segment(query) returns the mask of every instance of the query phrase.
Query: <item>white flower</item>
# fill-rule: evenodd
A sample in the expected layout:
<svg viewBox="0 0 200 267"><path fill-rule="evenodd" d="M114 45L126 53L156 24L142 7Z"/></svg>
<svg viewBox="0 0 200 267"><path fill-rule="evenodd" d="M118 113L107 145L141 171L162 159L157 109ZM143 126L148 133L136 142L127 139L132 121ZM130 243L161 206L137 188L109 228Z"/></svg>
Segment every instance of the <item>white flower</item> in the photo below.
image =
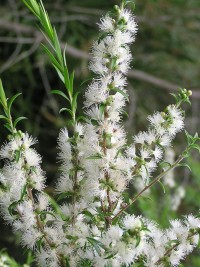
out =
<svg viewBox="0 0 200 267"><path fill-rule="evenodd" d="M139 132L138 134L133 137L134 138L134 142L140 144L144 144L146 140L146 133L144 132Z"/></svg>
<svg viewBox="0 0 200 267"><path fill-rule="evenodd" d="M120 17L124 19L126 21L127 25L127 30L134 34L137 32L137 25L134 18L133 14L131 13L132 12L126 9L125 9L120 13Z"/></svg>
<svg viewBox="0 0 200 267"><path fill-rule="evenodd" d="M115 74L114 72L113 79L112 83L113 87L117 88L126 86L127 84L126 77L125 77L120 73L116 72Z"/></svg>
<svg viewBox="0 0 200 267"><path fill-rule="evenodd" d="M101 19L101 23L98 23L98 25L102 31L108 32L112 32L114 30L114 26L113 19L111 17L107 16L106 16L102 18Z"/></svg>
<svg viewBox="0 0 200 267"><path fill-rule="evenodd" d="M200 228L200 220L199 218L195 218L191 213L190 215L186 216L187 224L190 229L195 229Z"/></svg>
<svg viewBox="0 0 200 267"><path fill-rule="evenodd" d="M38 194L37 198L38 200L38 201L37 205L40 211L46 210L49 206L50 202L49 204L49 197L48 199L47 195L42 194Z"/></svg>
<svg viewBox="0 0 200 267"><path fill-rule="evenodd" d="M140 148L140 154L142 159L148 159L150 156L150 151L146 149L142 148L141 150Z"/></svg>
<svg viewBox="0 0 200 267"><path fill-rule="evenodd" d="M140 229L142 225L140 217L136 217L133 215L127 215L123 220L123 224L125 228L125 229L129 230L133 230L137 228L138 229L139 227Z"/></svg>
<svg viewBox="0 0 200 267"><path fill-rule="evenodd" d="M87 116L88 116L92 119L98 120L99 121L103 119L103 115L100 110L98 106L94 105L96 106L94 106L86 110L86 112L85 112Z"/></svg>
<svg viewBox="0 0 200 267"><path fill-rule="evenodd" d="M85 93L85 98L86 100L84 102L85 107L89 107L94 104L104 103L106 100L108 96L108 90L106 84L103 84L98 81L94 81L88 88Z"/></svg>
<svg viewBox="0 0 200 267"><path fill-rule="evenodd" d="M158 162L162 159L163 154L163 150L158 146L156 146L154 150L155 151L152 151L153 154L155 158L155 161Z"/></svg>
<svg viewBox="0 0 200 267"><path fill-rule="evenodd" d="M155 129L158 127L160 127L160 126L164 121L164 119L162 115L160 115L162 114L158 112L153 115L149 116L148 115L148 119L152 126L156 128Z"/></svg>
<svg viewBox="0 0 200 267"><path fill-rule="evenodd" d="M80 136L84 135L84 128L83 124L79 123L76 123L75 126L75 130L79 135Z"/></svg>
<svg viewBox="0 0 200 267"><path fill-rule="evenodd" d="M73 183L71 179L70 179L68 174L65 175L64 172L59 179L56 185L56 191L60 193L71 191L73 191Z"/></svg>
<svg viewBox="0 0 200 267"><path fill-rule="evenodd" d="M171 145L172 137L166 134L162 135L158 140L160 145L164 147L167 147Z"/></svg>
<svg viewBox="0 0 200 267"><path fill-rule="evenodd" d="M30 149L26 149L24 152L24 154L26 161L28 165L28 166L32 167L30 166L38 166L41 162L41 157L34 149L28 148Z"/></svg>

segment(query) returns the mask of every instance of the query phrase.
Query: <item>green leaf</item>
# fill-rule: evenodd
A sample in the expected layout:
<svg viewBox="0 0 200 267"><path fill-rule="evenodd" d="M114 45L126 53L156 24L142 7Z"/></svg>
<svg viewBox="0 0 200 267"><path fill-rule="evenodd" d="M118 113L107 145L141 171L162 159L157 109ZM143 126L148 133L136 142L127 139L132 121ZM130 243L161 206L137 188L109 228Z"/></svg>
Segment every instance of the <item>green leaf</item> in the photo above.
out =
<svg viewBox="0 0 200 267"><path fill-rule="evenodd" d="M22 0L24 3L33 14L37 17L38 17L40 12L39 11L39 7L35 0Z"/></svg>
<svg viewBox="0 0 200 267"><path fill-rule="evenodd" d="M1 102L4 108L8 107L7 106L7 101L5 93L3 87L2 81L0 78L0 96Z"/></svg>
<svg viewBox="0 0 200 267"><path fill-rule="evenodd" d="M69 261L67 257L65 258L66 266L66 267L70 267Z"/></svg>
<svg viewBox="0 0 200 267"><path fill-rule="evenodd" d="M73 192L68 191L70 192L65 192L60 194L57 199L57 201L64 200L62 199L68 198L73 196Z"/></svg>
<svg viewBox="0 0 200 267"><path fill-rule="evenodd" d="M42 43L43 48L50 59L54 67L55 67L58 73L58 70L61 75L62 69L59 63L54 56L47 47L43 44Z"/></svg>
<svg viewBox="0 0 200 267"><path fill-rule="evenodd" d="M192 173L192 171L190 167L187 163L179 163L177 167L185 167L188 168Z"/></svg>
<svg viewBox="0 0 200 267"><path fill-rule="evenodd" d="M0 115L0 119L1 119L5 120L9 122L9 119L3 115Z"/></svg>
<svg viewBox="0 0 200 267"><path fill-rule="evenodd" d="M159 164L159 165L162 169L171 168L172 166L172 164L166 161L164 161Z"/></svg>
<svg viewBox="0 0 200 267"><path fill-rule="evenodd" d="M50 40L53 41L54 37L54 32L52 28L51 23L49 19L48 15L43 5L42 1L40 1L40 6L39 4L40 11L39 9L40 13L39 16L40 22L44 29Z"/></svg>
<svg viewBox="0 0 200 267"><path fill-rule="evenodd" d="M44 194L47 196L52 208L53 208L53 209L57 214L61 214L60 208L60 204L59 206L56 201L46 193Z"/></svg>
<svg viewBox="0 0 200 267"><path fill-rule="evenodd" d="M54 26L53 33L54 39L54 43L56 54L60 63L62 64L62 67L64 67L63 62L62 52L61 49L57 34L55 27Z"/></svg>
<svg viewBox="0 0 200 267"><path fill-rule="evenodd" d="M77 116L77 122L81 121L81 120L85 122L88 122L88 119L87 118L83 116L79 116L78 118Z"/></svg>
<svg viewBox="0 0 200 267"><path fill-rule="evenodd" d="M110 259L114 257L117 253L116 251L116 253L112 253L104 258L105 259Z"/></svg>
<svg viewBox="0 0 200 267"><path fill-rule="evenodd" d="M129 201L130 197L128 192L123 192L122 195L123 197L125 202L128 203L129 203Z"/></svg>
<svg viewBox="0 0 200 267"><path fill-rule="evenodd" d="M80 92L76 92L74 96L73 97L72 104L72 108L74 115L76 113L77 105L77 98Z"/></svg>
<svg viewBox="0 0 200 267"><path fill-rule="evenodd" d="M137 235L136 238L136 247L138 247L139 243L140 245L141 239L140 235Z"/></svg>
<svg viewBox="0 0 200 267"><path fill-rule="evenodd" d="M61 113L65 111L67 111L72 117L73 115L73 114L71 110L67 108L63 108L61 109L60 109L59 113Z"/></svg>
<svg viewBox="0 0 200 267"><path fill-rule="evenodd" d="M27 188L27 184L25 184L22 189L21 192L20 201L22 201L24 197L25 196L27 191L26 192Z"/></svg>
<svg viewBox="0 0 200 267"><path fill-rule="evenodd" d="M197 150L200 152L200 146L196 144L195 144L190 147Z"/></svg>
<svg viewBox="0 0 200 267"><path fill-rule="evenodd" d="M35 13L39 15L39 11L40 11L38 3L34 0L29 0L29 2L30 2L33 9Z"/></svg>
<svg viewBox="0 0 200 267"><path fill-rule="evenodd" d="M135 5L134 1L129 0L125 0L125 5L130 5L130 6L133 12L135 9Z"/></svg>
<svg viewBox="0 0 200 267"><path fill-rule="evenodd" d="M93 221L94 221L94 215L90 212L87 210L85 210L81 213L83 214L87 217Z"/></svg>
<svg viewBox="0 0 200 267"><path fill-rule="evenodd" d="M129 101L129 97L127 93L126 93L122 90L118 88L112 88L111 90L115 91L121 94L125 97L127 101Z"/></svg>
<svg viewBox="0 0 200 267"><path fill-rule="evenodd" d="M70 95L73 95L71 94L70 81L69 72L66 64L63 70L64 80L65 82L64 83L67 90Z"/></svg>
<svg viewBox="0 0 200 267"><path fill-rule="evenodd" d="M13 131L9 123L5 123L7 124L4 124L4 127L9 131L12 133L13 133Z"/></svg>
<svg viewBox="0 0 200 267"><path fill-rule="evenodd" d="M9 100L8 101L8 108L9 112L10 112L12 105L15 100L18 96L22 95L22 93L19 93L15 95Z"/></svg>
<svg viewBox="0 0 200 267"><path fill-rule="evenodd" d="M36 242L38 250L41 251L42 242L44 237L44 235L42 235L42 237L38 240Z"/></svg>
<svg viewBox="0 0 200 267"><path fill-rule="evenodd" d="M63 83L64 85L65 83L65 79L61 71L52 63L52 64L56 71L60 79Z"/></svg>
<svg viewBox="0 0 200 267"><path fill-rule="evenodd" d="M69 80L70 84L70 92L72 96L73 94L73 90L74 76L75 72L73 70L70 76L70 82Z"/></svg>
<svg viewBox="0 0 200 267"><path fill-rule="evenodd" d="M84 80L80 85L81 86L82 86L86 83L92 81L93 78L91 77L89 78Z"/></svg>
<svg viewBox="0 0 200 267"><path fill-rule="evenodd" d="M21 151L20 150L16 150L15 153L15 161L18 162L19 162L19 160L21 155Z"/></svg>
<svg viewBox="0 0 200 267"><path fill-rule="evenodd" d="M102 155L98 154L96 154L91 156L90 156L85 159L102 159Z"/></svg>
<svg viewBox="0 0 200 267"><path fill-rule="evenodd" d="M53 212L45 211L41 211L40 213L40 217L43 222L46 218L46 215L50 215L54 217L56 220L56 217L54 213Z"/></svg>
<svg viewBox="0 0 200 267"><path fill-rule="evenodd" d="M14 125L15 128L19 122L28 118L24 117L20 117L15 120L13 125Z"/></svg>
<svg viewBox="0 0 200 267"><path fill-rule="evenodd" d="M11 204L8 208L8 210L11 216L15 215L14 214L14 211L19 203L20 203L20 201L16 201L12 203Z"/></svg>
<svg viewBox="0 0 200 267"><path fill-rule="evenodd" d="M52 90L51 92L52 94L56 94L61 96L69 101L69 99L66 95L66 93L65 95L62 91L58 90Z"/></svg>
<svg viewBox="0 0 200 267"><path fill-rule="evenodd" d="M103 244L99 241L93 238L89 237L87 237L87 239L90 243L95 249L98 254L101 255L101 252L100 247L103 248L104 248Z"/></svg>
<svg viewBox="0 0 200 267"><path fill-rule="evenodd" d="M106 106L105 104L101 104L99 107L100 113L102 116L104 114Z"/></svg>
<svg viewBox="0 0 200 267"><path fill-rule="evenodd" d="M165 187L163 183L159 180L158 181L158 182L161 186L165 195L166 192Z"/></svg>

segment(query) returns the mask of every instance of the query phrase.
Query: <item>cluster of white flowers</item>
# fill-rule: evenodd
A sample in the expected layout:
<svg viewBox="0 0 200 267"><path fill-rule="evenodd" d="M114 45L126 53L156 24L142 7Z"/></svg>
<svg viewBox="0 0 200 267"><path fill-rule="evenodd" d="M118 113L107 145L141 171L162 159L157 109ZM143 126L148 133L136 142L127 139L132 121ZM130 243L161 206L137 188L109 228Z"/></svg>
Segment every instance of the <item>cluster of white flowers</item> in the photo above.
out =
<svg viewBox="0 0 200 267"><path fill-rule="evenodd" d="M178 266L181 260L193 250L198 245L199 239L198 231L200 227L200 219L190 215L186 217L183 221L177 220L171 221L171 225L169 229L164 230L160 230L158 226L153 222L141 217L136 217L133 215L127 215L121 222L120 226L110 226L106 233L104 233L102 237L96 237L97 243L99 242L99 253L95 257L95 266L101 267L108 266L132 266L131 264L143 261L144 266L151 267L160 266L158 267L165 266L164 262L172 265L173 266Z"/></svg>
<svg viewBox="0 0 200 267"><path fill-rule="evenodd" d="M22 244L31 248L35 247L35 243L42 235L35 226L38 224L34 212L35 208L30 198L29 200L26 195L26 191L34 189L39 192L43 190L45 178L40 166L41 158L35 150L31 146L36 143L36 140L32 138L27 134L20 132L16 132L15 136L0 149L0 156L5 162L4 166L0 174L0 180L3 190L0 195L1 211L6 221L12 224L14 229L22 232Z"/></svg>
<svg viewBox="0 0 200 267"><path fill-rule="evenodd" d="M144 183L148 183L152 173L155 171L158 166L158 163L163 159L164 150L170 146L172 141L177 133L181 131L184 127L184 118L183 113L180 108L175 105L171 105L167 107L166 112L158 112L153 115L148 117L150 124L149 130L145 132L141 132L134 137L134 144L128 149L127 153L133 160L133 165L135 165L135 169L133 169L133 174L136 176L140 175L144 182Z"/></svg>
<svg viewBox="0 0 200 267"><path fill-rule="evenodd" d="M141 132L134 137L133 145L127 146L126 134L123 127L120 123L128 96L125 87L127 82L125 75L128 71L131 59L130 44L134 41L137 30L137 25L131 12L122 6L121 8L116 5L113 17L109 15L102 18L99 24L101 35L98 41L93 44L92 52L93 58L89 68L97 75L86 89L84 107L88 123L76 123L73 136L70 136L67 129L62 129L58 139L59 154L58 159L61 164L61 175L56 184L57 202L49 198L44 192L44 174L40 166L41 158L31 146L37 142L28 135L16 130L9 142L4 145L0 151L0 156L6 162L0 173L1 192L0 199L2 213L6 221L12 224L14 230L22 232L22 244L36 250L36 255L39 266L53 267L64 266L76 267L81 266L110 267L131 266L135 263L140 263L148 267L164 267L166 263L175 266L198 245L200 226L200 219L190 215L183 220L171 221L170 229L162 230L155 223L140 216L128 215L123 214L124 208L127 204L123 192L127 189L130 181L148 186L150 178L163 158L165 149L169 147L176 134L184 128L184 118L183 113L179 105L171 105L163 112L158 112L148 117L150 125L146 132Z"/></svg>

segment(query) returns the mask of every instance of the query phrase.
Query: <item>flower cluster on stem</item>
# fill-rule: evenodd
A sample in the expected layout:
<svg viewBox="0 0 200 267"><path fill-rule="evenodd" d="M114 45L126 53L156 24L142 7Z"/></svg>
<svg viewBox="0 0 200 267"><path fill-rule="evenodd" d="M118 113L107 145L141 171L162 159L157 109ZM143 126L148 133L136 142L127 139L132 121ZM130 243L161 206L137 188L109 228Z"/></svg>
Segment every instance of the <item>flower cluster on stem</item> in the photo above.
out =
<svg viewBox="0 0 200 267"><path fill-rule="evenodd" d="M130 45L134 41L137 30L137 25L131 11L125 8L128 1L123 0L121 6L115 6L113 13L102 18L99 24L100 34L98 41L94 42L91 53L93 57L89 67L94 73L95 77L86 89L84 102L85 122L81 124L76 115L78 93L73 92L73 72L70 76L66 64L65 55L62 55L56 32L51 24L47 13L42 3L38 4L36 0L23 0L27 6L39 20L54 51L55 55L45 46L45 49L65 86L69 95L57 90L52 93L61 94L70 103L70 109L64 108L72 117L72 133L66 128L61 130L58 139L58 158L60 165L61 174L55 185L56 201L45 193L45 175L41 168L41 157L32 147L37 141L30 136L16 129L16 125L22 118L17 119L13 122L10 111L12 104L16 97L7 100L1 82L0 85L0 102L5 114L0 116L5 122L5 126L11 133L8 137L8 142L3 145L0 151L0 157L4 161L4 165L0 172L0 198L1 212L6 221L12 225L14 230L22 233L22 244L35 251L37 261L39 266L54 267L64 266L69 267L115 267L136 266L157 267L178 266L183 259L196 247L199 241L200 225L200 219L192 215L185 216L182 220L172 220L168 229L161 229L156 223L141 216L130 215L125 212L143 193L149 189L169 172L180 164L192 148L200 150L196 142L200 140L197 134L193 137L186 133L188 145L182 154L175 160L167 163L167 167L162 168L164 153L171 146L176 134L184 129L184 113L181 107L182 102L189 102L190 91L183 89L176 97L176 103L167 107L163 112L156 112L148 117L149 125L147 131L141 132L134 136L132 144L128 145L125 130L121 123L128 94L126 88L127 81L126 77L132 57L130 51ZM130 182L143 184L143 188L132 198L128 197L126 192ZM161 172L155 175L161 168Z"/></svg>

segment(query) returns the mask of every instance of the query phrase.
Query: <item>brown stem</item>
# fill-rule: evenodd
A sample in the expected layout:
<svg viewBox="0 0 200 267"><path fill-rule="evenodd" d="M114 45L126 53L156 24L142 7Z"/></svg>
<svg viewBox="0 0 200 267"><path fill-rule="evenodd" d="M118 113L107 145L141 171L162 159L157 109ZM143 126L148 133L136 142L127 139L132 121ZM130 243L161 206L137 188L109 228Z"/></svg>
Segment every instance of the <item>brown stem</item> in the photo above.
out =
<svg viewBox="0 0 200 267"><path fill-rule="evenodd" d="M122 209L112 218L112 221L118 217L120 215L129 207L139 198L142 194L156 183L162 178L171 170L175 168L184 158L183 154L179 156L177 160L166 170L159 175L148 185L143 188L144 189L140 191L135 197L131 199L131 203L124 205Z"/></svg>
<svg viewBox="0 0 200 267"><path fill-rule="evenodd" d="M37 215L36 213L35 218L37 222L37 226L41 233L43 234L46 241L49 246L52 247L55 245L47 238L46 233L44 230L44 227L40 219L38 213ZM33 209L35 212L35 202L33 197L32 190L33 189L29 188L27 189L28 195L28 196L30 199L32 203Z"/></svg>
<svg viewBox="0 0 200 267"><path fill-rule="evenodd" d="M47 237L47 233L44 231L44 227L41 220L40 219L38 213L37 215L36 213L35 218L37 222L37 225L38 229L43 235L46 242L49 246L50 248L55 247L55 244ZM32 190L33 189L29 188L27 190L28 196L30 199L32 203L33 209L34 211L35 209L35 202L33 197ZM65 264L62 257L60 256L62 255L58 255L58 259L60 263L60 266L65 267Z"/></svg>
<svg viewBox="0 0 200 267"><path fill-rule="evenodd" d="M73 178L74 185L73 186L73 192L72 201L73 211L75 211L76 196L75 195L77 188L78 184L77 186L77 171L76 169L75 174ZM72 226L74 226L76 218L75 214L73 212L72 221Z"/></svg>
<svg viewBox="0 0 200 267"><path fill-rule="evenodd" d="M110 194L110 190L108 186L107 188L107 193L108 209L107 207L106 212L110 213L112 210L113 205L111 199ZM106 135L107 134L103 133L103 152L106 157L107 154L107 146ZM106 224L106 228L108 228L110 226L111 222L111 218L110 216L106 216L105 218ZM105 175L104 176L106 180L107 186L109 183L109 179L110 179L108 171L105 171ZM106 109L104 112L105 122L107 122L108 115ZM104 206L103 208L103 202L102 205L102 211L103 209L105 210Z"/></svg>

